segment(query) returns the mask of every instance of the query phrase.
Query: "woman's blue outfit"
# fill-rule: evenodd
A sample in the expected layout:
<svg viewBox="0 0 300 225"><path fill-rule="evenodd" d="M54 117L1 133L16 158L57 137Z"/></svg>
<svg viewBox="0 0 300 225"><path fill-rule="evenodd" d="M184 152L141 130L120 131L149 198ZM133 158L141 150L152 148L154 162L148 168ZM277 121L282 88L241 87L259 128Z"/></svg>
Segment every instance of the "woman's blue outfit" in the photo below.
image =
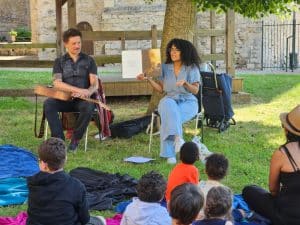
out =
<svg viewBox="0 0 300 225"><path fill-rule="evenodd" d="M198 110L198 101L196 97L183 86L179 87L176 86L176 82L180 80L185 80L191 84L196 82L200 82L200 73L198 67L193 65L189 66L182 65L182 66L177 78L176 77L174 72L174 68L173 64L162 64L162 73L159 78L163 83L164 91L167 95L161 99L158 108L159 113L161 118L160 141L160 156L168 158L171 157L175 157L175 148L174 144L175 136L179 136L182 138L183 133L182 130L182 124L187 121L193 118L197 114Z"/></svg>

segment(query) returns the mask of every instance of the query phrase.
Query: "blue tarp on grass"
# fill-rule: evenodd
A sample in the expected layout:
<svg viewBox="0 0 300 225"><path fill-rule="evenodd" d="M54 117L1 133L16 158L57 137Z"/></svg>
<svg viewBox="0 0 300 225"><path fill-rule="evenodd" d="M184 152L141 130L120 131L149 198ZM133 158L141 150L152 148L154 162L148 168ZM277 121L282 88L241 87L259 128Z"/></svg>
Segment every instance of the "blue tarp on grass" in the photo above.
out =
<svg viewBox="0 0 300 225"><path fill-rule="evenodd" d="M25 178L3 178L5 179L0 179L0 206L7 206L11 205L22 204L26 201L27 201L28 194L28 190L26 180Z"/></svg>
<svg viewBox="0 0 300 225"><path fill-rule="evenodd" d="M33 175L39 171L38 161L36 156L27 150L11 145L1 145L0 148L0 179L5 178L27 177Z"/></svg>

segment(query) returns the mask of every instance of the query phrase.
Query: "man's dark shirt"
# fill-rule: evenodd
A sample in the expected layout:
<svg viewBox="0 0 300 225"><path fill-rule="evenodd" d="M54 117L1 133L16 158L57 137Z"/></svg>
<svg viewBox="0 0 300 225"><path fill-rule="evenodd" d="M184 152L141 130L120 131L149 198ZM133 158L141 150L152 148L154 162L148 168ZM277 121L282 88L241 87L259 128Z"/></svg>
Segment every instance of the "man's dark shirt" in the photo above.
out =
<svg viewBox="0 0 300 225"><path fill-rule="evenodd" d="M66 54L56 59L54 65L53 69L53 73L54 79L60 79L64 82L73 86L86 89L90 86L89 74L93 74L97 75L97 67L95 62L94 59L87 55L83 53L80 53L78 58L76 62L75 63L71 57L70 57L68 53L66 53Z"/></svg>

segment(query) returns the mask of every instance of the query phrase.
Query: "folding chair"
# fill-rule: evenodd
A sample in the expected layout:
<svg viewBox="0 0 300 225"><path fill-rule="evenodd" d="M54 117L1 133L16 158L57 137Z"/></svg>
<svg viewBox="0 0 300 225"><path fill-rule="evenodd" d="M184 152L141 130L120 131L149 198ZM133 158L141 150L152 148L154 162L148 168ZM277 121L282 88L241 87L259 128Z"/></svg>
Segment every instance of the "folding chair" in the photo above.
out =
<svg viewBox="0 0 300 225"><path fill-rule="evenodd" d="M201 140L202 144L204 142L204 138L203 125L204 115L202 112L202 85L200 85L199 90L199 92L195 95L198 100L198 112L195 117L194 117L190 120L184 123L187 123L194 120L195 120L195 127L194 131L196 135L199 126L200 125L201 131ZM153 133L153 128L155 119L159 119L159 114L157 110L156 109L153 113L152 111L150 126L148 130L145 132L149 132L149 142L148 151L151 152L151 150L153 135L157 135L160 133L159 130L157 132ZM198 123L200 122L200 124Z"/></svg>
<svg viewBox="0 0 300 225"><path fill-rule="evenodd" d="M98 117L98 112L97 108L95 108L94 113L93 113L91 121L94 120L97 124L97 126L99 130L99 134L101 133L100 131L101 127L100 125L100 121ZM88 126L84 135L84 150L86 153L87 149L88 139L88 134L89 126ZM45 124L45 131L44 140L47 140L48 132L48 122L46 119ZM70 112L72 113L79 114L79 112ZM62 114L60 114L60 117L62 121ZM101 141L101 138L98 139Z"/></svg>

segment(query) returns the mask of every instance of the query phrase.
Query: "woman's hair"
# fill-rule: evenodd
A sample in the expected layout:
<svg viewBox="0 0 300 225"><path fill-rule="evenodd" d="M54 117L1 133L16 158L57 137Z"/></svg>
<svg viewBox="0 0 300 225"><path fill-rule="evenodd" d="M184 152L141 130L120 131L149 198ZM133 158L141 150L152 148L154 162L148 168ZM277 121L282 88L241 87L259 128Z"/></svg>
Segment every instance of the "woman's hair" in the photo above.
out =
<svg viewBox="0 0 300 225"><path fill-rule="evenodd" d="M204 202L204 198L202 193L199 188L195 185L190 183L184 183L174 188L172 192L171 193L171 198L169 204L169 210L170 216L174 219L179 220L177 221L181 223L179 224L187 225L192 223L195 219L203 206Z"/></svg>
<svg viewBox="0 0 300 225"><path fill-rule="evenodd" d="M166 182L163 176L155 171L151 171L146 174L143 175L139 181L137 187L137 193L138 197L141 201L148 202L159 202L163 197L165 193L166 189Z"/></svg>
<svg viewBox="0 0 300 225"><path fill-rule="evenodd" d="M170 51L171 53L171 47L174 46L180 51L181 60L184 65L188 66L192 65L199 66L199 65L201 61L196 49L192 43L188 41L187 40L174 38L167 44L166 51L166 62L164 63L168 64L173 62L171 58Z"/></svg>
<svg viewBox="0 0 300 225"><path fill-rule="evenodd" d="M226 219L230 220L231 218L232 195L231 191L228 187L224 186L219 186L215 187L212 187L208 192L206 198L206 204L204 212L206 218L221 217L226 216Z"/></svg>
<svg viewBox="0 0 300 225"><path fill-rule="evenodd" d="M228 168L229 164L228 159L222 154L214 153L207 157L206 158L205 169L207 174L209 178L216 180L220 180L224 178L227 173Z"/></svg>
<svg viewBox="0 0 300 225"><path fill-rule="evenodd" d="M286 140L287 139L285 144L292 142L298 142L300 148L300 136L292 133L291 132L287 130L286 136Z"/></svg>
<svg viewBox="0 0 300 225"><path fill-rule="evenodd" d="M180 153L180 160L185 164L194 164L198 159L199 161L199 149L197 145L193 142L186 142L181 146Z"/></svg>
<svg viewBox="0 0 300 225"><path fill-rule="evenodd" d="M51 137L42 143L39 147L38 151L38 155L39 159L46 163L47 163L48 167L51 171L55 171L60 169L63 168L64 164L66 160L66 147L64 142L62 139Z"/></svg>

